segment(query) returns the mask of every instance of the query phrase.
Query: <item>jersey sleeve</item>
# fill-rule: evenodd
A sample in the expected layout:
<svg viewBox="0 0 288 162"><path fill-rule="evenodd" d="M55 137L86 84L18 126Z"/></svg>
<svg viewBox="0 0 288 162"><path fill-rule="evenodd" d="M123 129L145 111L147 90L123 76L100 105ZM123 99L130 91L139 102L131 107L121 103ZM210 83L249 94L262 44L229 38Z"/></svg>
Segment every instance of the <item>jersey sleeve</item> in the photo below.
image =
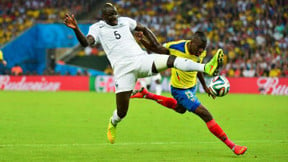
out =
<svg viewBox="0 0 288 162"><path fill-rule="evenodd" d="M137 24L138 23L134 20L128 17L122 17L123 20L128 23L130 31L134 31L135 27L136 29Z"/></svg>
<svg viewBox="0 0 288 162"><path fill-rule="evenodd" d="M90 35L94 38L95 42L94 45L98 44L99 42L99 31L98 33L99 26L97 25L93 25L89 27L89 30L87 36Z"/></svg>
<svg viewBox="0 0 288 162"><path fill-rule="evenodd" d="M200 63L202 63L204 58L206 57L207 53L207 51L205 49L201 54L199 58L200 58Z"/></svg>
<svg viewBox="0 0 288 162"><path fill-rule="evenodd" d="M169 50L169 54L173 54L173 52L171 50L170 45L171 47L171 42L166 42L168 43L164 43L162 46Z"/></svg>
<svg viewBox="0 0 288 162"><path fill-rule="evenodd" d="M169 43L164 43L163 46L164 47L168 49L169 49L170 45Z"/></svg>

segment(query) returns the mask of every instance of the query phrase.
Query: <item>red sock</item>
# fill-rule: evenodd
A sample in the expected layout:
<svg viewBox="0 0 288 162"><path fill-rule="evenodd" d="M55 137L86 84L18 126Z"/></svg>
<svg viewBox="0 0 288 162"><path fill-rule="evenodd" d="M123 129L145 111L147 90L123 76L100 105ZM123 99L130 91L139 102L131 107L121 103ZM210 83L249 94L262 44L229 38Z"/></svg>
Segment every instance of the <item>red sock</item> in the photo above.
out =
<svg viewBox="0 0 288 162"><path fill-rule="evenodd" d="M214 119L211 120L206 123L206 124L211 133L212 133L222 141L231 149L236 145L230 140L229 140L227 136L220 126L216 123Z"/></svg>
<svg viewBox="0 0 288 162"><path fill-rule="evenodd" d="M154 100L160 104L166 107L171 109L175 109L177 104L177 101L173 98L162 96L154 94L150 92L148 92L145 97L145 98L149 99Z"/></svg>

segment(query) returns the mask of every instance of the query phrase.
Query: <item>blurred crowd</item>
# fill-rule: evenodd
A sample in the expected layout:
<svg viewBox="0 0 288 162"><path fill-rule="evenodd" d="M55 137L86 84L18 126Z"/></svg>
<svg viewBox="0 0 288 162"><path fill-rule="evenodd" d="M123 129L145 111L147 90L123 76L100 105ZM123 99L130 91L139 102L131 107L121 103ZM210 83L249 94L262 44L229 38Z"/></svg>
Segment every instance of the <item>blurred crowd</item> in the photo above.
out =
<svg viewBox="0 0 288 162"><path fill-rule="evenodd" d="M66 12L70 12L76 14L80 13L84 11L89 11L90 7L89 5L92 0L1 0L0 3L0 47L18 35L26 29L32 26L35 21L41 21L47 23L58 22L62 22Z"/></svg>
<svg viewBox="0 0 288 162"><path fill-rule="evenodd" d="M207 49L209 54L207 58L209 60L218 48L223 48L226 54L225 65L221 74L233 77L238 77L242 76L247 77L261 76L282 77L288 77L288 70L287 66L288 60L288 4L288 0L199 0L195 1L187 0L178 1L174 0L114 0L118 7L119 13L123 16L129 16L146 25L155 32L161 43L173 40L185 39L189 39L193 33L198 30L204 31L207 35L209 41Z"/></svg>
<svg viewBox="0 0 288 162"><path fill-rule="evenodd" d="M209 60L215 53L218 48L223 48L225 53L225 65L222 70L221 74L231 77L256 77L260 76L283 77L288 77L288 27L287 23L288 19L288 0L182 0L112 0L116 5L121 16L128 16L143 24L148 26L157 36L160 42L163 43L174 40L185 39L189 39L193 33L198 30L204 31L209 39L207 48L208 54L205 61ZM35 21L52 22L61 22L66 12L77 14L86 11L92 11L94 8L88 5L94 0L0 0L0 46L6 43L24 30L32 26ZM80 54L101 54L103 51L92 48L87 48ZM100 17L100 13L94 17L98 20Z"/></svg>

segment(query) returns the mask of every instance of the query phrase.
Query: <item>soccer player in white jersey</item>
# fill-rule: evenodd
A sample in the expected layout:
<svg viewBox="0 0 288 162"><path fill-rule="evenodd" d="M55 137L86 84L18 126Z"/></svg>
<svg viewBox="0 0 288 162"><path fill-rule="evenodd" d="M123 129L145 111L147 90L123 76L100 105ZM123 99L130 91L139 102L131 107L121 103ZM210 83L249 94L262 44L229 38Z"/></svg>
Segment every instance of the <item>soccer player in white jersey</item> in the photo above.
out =
<svg viewBox="0 0 288 162"><path fill-rule="evenodd" d="M146 77L151 75L173 67L185 71L197 71L204 72L210 75L214 74L222 63L224 54L220 53L216 54L207 64L201 64L182 58L171 55L152 54L148 55L137 43L132 33L134 31L141 31L150 43L156 46L162 46L157 40L154 34L146 27L127 17L118 17L117 9L110 3L106 3L102 9L102 20L90 26L87 37L81 32L73 15L66 14L64 22L66 26L67 26L73 30L77 38L82 46L92 46L100 43L102 46L112 66L114 74L116 94L116 103L117 107L109 121L107 136L110 143L114 143L116 135L116 126L126 115L128 111L130 96L138 78ZM195 53L201 53L205 48L207 44L198 38L192 44Z"/></svg>

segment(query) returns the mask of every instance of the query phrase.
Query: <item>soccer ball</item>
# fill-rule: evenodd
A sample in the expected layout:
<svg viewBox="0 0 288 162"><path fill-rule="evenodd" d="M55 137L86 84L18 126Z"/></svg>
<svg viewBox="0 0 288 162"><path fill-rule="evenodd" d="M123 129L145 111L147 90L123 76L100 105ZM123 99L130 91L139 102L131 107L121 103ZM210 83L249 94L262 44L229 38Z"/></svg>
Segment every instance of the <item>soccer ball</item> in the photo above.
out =
<svg viewBox="0 0 288 162"><path fill-rule="evenodd" d="M227 78L223 76L215 76L211 81L208 87L210 89L211 93L215 95L215 96L222 97L224 96L229 92L230 88L230 84Z"/></svg>

